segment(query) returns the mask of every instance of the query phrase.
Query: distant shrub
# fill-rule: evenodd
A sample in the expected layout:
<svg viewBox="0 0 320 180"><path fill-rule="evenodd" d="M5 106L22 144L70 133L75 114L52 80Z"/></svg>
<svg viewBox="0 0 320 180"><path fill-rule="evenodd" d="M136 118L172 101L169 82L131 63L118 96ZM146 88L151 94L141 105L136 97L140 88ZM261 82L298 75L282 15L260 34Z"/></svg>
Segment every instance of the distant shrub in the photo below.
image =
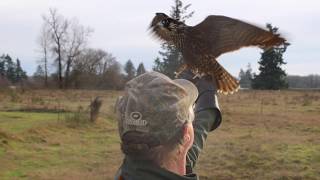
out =
<svg viewBox="0 0 320 180"><path fill-rule="evenodd" d="M68 127L72 127L73 128L88 124L89 122L90 124L90 116L88 110L86 110L81 106L79 106L77 110L77 111L65 114L65 121Z"/></svg>
<svg viewBox="0 0 320 180"><path fill-rule="evenodd" d="M36 96L32 96L31 99L32 104L37 104L44 105L45 103L42 97Z"/></svg>
<svg viewBox="0 0 320 180"><path fill-rule="evenodd" d="M21 100L20 96L19 95L15 90L11 90L10 92L9 90L10 101L13 102L20 102Z"/></svg>
<svg viewBox="0 0 320 180"><path fill-rule="evenodd" d="M308 106L312 105L313 96L312 96L308 94L304 94L302 97L302 105L304 106Z"/></svg>
<svg viewBox="0 0 320 180"><path fill-rule="evenodd" d="M0 88L5 88L11 85L11 84L6 77L5 77L1 75L0 76Z"/></svg>

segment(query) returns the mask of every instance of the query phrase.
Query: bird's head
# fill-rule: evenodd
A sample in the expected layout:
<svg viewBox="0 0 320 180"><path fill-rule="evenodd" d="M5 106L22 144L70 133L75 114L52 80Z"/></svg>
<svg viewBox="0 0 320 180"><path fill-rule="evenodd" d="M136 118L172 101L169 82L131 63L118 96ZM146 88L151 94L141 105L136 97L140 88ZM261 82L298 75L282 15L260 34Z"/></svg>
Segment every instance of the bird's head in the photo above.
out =
<svg viewBox="0 0 320 180"><path fill-rule="evenodd" d="M186 25L182 22L181 22L178 20L171 18L165 14L163 13L156 13L156 14L151 23L150 28L153 33L157 36L164 40L168 41L171 39L171 35L176 34L181 28L185 26Z"/></svg>

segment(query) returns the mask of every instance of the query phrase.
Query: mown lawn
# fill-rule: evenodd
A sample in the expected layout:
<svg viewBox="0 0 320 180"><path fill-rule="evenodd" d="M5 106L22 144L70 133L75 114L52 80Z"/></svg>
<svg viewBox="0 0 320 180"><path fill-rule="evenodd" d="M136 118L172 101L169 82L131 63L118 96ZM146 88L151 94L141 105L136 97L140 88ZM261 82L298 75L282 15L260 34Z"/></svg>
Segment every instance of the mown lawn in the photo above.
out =
<svg viewBox="0 0 320 180"><path fill-rule="evenodd" d="M113 106L116 98L122 92L106 91L40 91L14 92L0 92L0 179L112 179L115 172L121 163L122 157L119 146L119 140ZM210 134L204 150L196 167L196 171L202 179L316 179L320 179L320 92L314 91L242 91L232 95L219 97L223 116L223 123L218 129ZM78 123L70 117L78 113L85 118L90 101L97 96L101 96L104 101L100 118L96 123Z"/></svg>

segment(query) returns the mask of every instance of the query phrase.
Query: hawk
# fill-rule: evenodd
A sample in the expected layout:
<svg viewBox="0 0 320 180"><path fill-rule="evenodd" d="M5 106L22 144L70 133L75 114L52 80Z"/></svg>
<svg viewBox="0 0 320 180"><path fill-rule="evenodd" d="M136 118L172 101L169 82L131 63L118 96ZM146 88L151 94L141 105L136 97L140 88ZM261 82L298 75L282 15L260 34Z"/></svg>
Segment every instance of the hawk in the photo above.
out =
<svg viewBox="0 0 320 180"><path fill-rule="evenodd" d="M193 26L189 26L179 20L171 18L163 13L156 13L156 15L153 19L150 26L152 33L162 40L174 45L182 54L184 62L184 64L177 73L179 73L188 68L200 75L206 74L214 77L218 92L226 94L233 93L239 89L239 82L218 63L217 58L222 54L240 49L240 48L250 46L258 46L264 48L281 45L287 41L278 34L274 34L261 28L233 18L217 15L210 15L203 21L197 25Z"/></svg>

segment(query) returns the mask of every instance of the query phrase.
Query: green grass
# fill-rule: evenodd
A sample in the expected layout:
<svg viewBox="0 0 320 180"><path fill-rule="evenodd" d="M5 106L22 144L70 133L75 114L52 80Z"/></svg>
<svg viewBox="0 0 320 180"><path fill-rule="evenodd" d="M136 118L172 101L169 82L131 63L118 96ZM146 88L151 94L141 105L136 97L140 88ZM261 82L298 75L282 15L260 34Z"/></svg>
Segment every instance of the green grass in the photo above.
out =
<svg viewBox="0 0 320 180"><path fill-rule="evenodd" d="M106 160L119 156L119 152L114 155L115 150L118 149L119 138L115 134L111 135L105 133L109 130L114 132L114 130L109 128L114 126L107 123L99 123L99 125L95 125L92 127L81 127L81 129L68 128L61 124L59 125L51 126L49 130L46 128L42 129L42 128L24 134L23 141L9 141L9 148L7 153L3 152L3 156L0 156L0 161L10 164L9 168L0 167L0 176L6 179L21 177L27 177L31 179L41 179L47 177L46 175L39 177L35 176L38 174L45 174L54 171L58 174L61 170L68 169L78 172L87 172L92 166L104 164ZM3 175L1 172L2 168L8 169Z"/></svg>
<svg viewBox="0 0 320 180"><path fill-rule="evenodd" d="M3 180L9 179L7 180L12 179L18 178L21 179L26 179L27 175L22 172L22 171L18 169L16 170L8 171L3 178L5 179Z"/></svg>
<svg viewBox="0 0 320 180"><path fill-rule="evenodd" d="M285 146L287 147L282 150L284 151L280 151L283 159L284 159L284 162L289 164L291 163L298 164L307 165L315 163L319 165L320 168L320 146L318 143L317 145L313 144L309 144L305 143L307 144L300 144Z"/></svg>
<svg viewBox="0 0 320 180"><path fill-rule="evenodd" d="M68 169L72 174L91 173L96 166L105 166L106 160L122 155L115 150L118 149L119 139L116 132L116 124L106 119L101 119L95 124L87 124L80 126L70 127L66 115L69 113L60 114L60 120L58 121L58 113L10 112L0 112L0 125L2 134L0 141L5 140L6 144L0 143L0 179L41 179L52 178L50 174L58 174ZM82 176L80 175L72 175L75 176Z"/></svg>
<svg viewBox="0 0 320 180"><path fill-rule="evenodd" d="M56 113L41 113L21 112L1 112L0 110L0 127L5 127L6 132L13 132L11 133L21 132L37 125L46 124L49 122L56 121L60 118L57 117L60 116ZM60 114L60 115L62 119L63 114Z"/></svg>
<svg viewBox="0 0 320 180"><path fill-rule="evenodd" d="M0 148L0 157L2 157L5 153L5 148L1 147Z"/></svg>

